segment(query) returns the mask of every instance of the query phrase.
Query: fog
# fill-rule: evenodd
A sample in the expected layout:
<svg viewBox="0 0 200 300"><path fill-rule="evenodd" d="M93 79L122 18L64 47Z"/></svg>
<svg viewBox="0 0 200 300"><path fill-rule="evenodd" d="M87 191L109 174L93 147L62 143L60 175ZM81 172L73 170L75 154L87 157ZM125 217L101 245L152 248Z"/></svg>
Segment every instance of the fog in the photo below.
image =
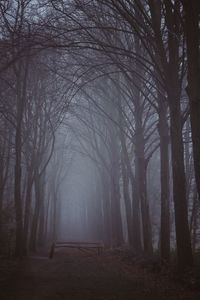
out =
<svg viewBox="0 0 200 300"><path fill-rule="evenodd" d="M175 251L178 265L191 267L200 242L200 220L199 199L200 191L199 80L198 53L198 22L197 9L188 12L190 5L185 5L185 1L157 1L130 1L87 1L81 0L59 1L16 0L12 1L0 1L0 219L0 238L2 255L19 258L48 249L62 241L97 242L107 249L130 249L135 256L152 257L157 253L161 263L169 262Z"/></svg>
<svg viewBox="0 0 200 300"><path fill-rule="evenodd" d="M200 0L0 0L0 300L141 300L145 299L180 300L200 300L200 111L200 73L199 30Z"/></svg>
<svg viewBox="0 0 200 300"><path fill-rule="evenodd" d="M95 197L95 178L94 167L89 160L78 153L76 153L73 161L71 165L69 170L70 176L67 181L63 181L60 192L60 204L61 210L60 215L58 237L57 235L58 240L92 240L92 234L91 229L95 230L95 224L89 228L88 219L94 218L89 211L88 206L92 206L92 198Z"/></svg>

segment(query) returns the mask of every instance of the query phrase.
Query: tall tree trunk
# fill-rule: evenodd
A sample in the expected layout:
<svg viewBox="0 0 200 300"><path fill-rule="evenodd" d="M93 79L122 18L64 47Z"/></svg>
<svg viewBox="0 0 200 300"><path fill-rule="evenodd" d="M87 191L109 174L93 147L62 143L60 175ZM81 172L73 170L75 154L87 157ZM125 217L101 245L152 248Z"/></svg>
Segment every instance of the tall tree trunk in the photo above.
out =
<svg viewBox="0 0 200 300"><path fill-rule="evenodd" d="M56 191L55 182L53 183L52 198L52 226L53 226L52 229L52 235L53 241L56 241L57 237L57 201L58 203L57 195Z"/></svg>
<svg viewBox="0 0 200 300"><path fill-rule="evenodd" d="M128 229L129 239L130 244L132 245L135 251L135 253L140 254L142 250L141 238L140 217L139 191L133 172L130 160L128 156L128 152L127 151L123 133L121 129L121 141L123 157L124 163L122 160L122 170L123 182L124 196L126 212ZM129 181L131 184L131 188L132 202L131 202L129 194Z"/></svg>
<svg viewBox="0 0 200 300"><path fill-rule="evenodd" d="M110 144L110 188L111 194L110 192L111 208L111 225L112 243L112 247L119 246L123 243L122 217L121 214L121 202L120 204L121 198L120 189L119 185L120 173L119 165L120 161L119 152L119 138L116 126L112 123L110 122L109 126ZM118 120L118 115L117 117L118 112L112 102L110 109L110 113L113 118Z"/></svg>
<svg viewBox="0 0 200 300"><path fill-rule="evenodd" d="M38 238L38 245L39 247L43 247L45 244L45 209L44 196L43 194L41 198L42 200L41 206L40 210L39 219Z"/></svg>
<svg viewBox="0 0 200 300"><path fill-rule="evenodd" d="M119 180L118 175L116 178L116 174L113 173L112 175L111 184L111 223L112 241L112 245L113 247L120 246L123 242L122 222L121 215L120 199Z"/></svg>
<svg viewBox="0 0 200 300"><path fill-rule="evenodd" d="M46 212L45 221L45 225L44 225L45 227L44 232L45 236L49 238L49 226L48 228L50 213L50 193L48 190L47 199Z"/></svg>
<svg viewBox="0 0 200 300"><path fill-rule="evenodd" d="M164 37L161 28L161 1L159 1L159 6L155 0L149 0L152 20L152 25L154 29L156 48L157 46L159 59L158 61L163 71L165 88L167 95L170 113L170 126L171 146L172 164L173 186L173 195L175 211L175 221L176 231L177 251L178 263L181 268L192 264L192 253L190 236L187 215L186 186L184 163L184 153L182 132L181 111L181 93L182 79L180 75L184 70L180 69L184 66L180 64L181 54L181 47L180 42L182 38L181 33L181 28L179 12L181 13L181 5L180 1L175 0L173 5L169 0L163 0L163 6L165 10L165 19L168 35ZM157 72L161 74L160 68L157 68ZM166 52L166 44L168 48Z"/></svg>
<svg viewBox="0 0 200 300"><path fill-rule="evenodd" d="M133 228L133 237L134 249L136 254L141 254L142 250L142 245L141 230L141 226L140 207L140 201L139 192L136 180L133 181L133 177L131 175L132 181L131 179L132 198L132 210Z"/></svg>
<svg viewBox="0 0 200 300"><path fill-rule="evenodd" d="M123 156L121 160L122 170L123 189L124 200L126 215L127 226L128 236L128 240L129 244L133 247L134 246L133 237L133 227L132 212L132 208L130 196L129 191L129 179L125 165L125 163L123 158Z"/></svg>
<svg viewBox="0 0 200 300"><path fill-rule="evenodd" d="M18 257L22 256L22 238L23 230L22 211L21 190L21 164L22 142L22 125L23 109L23 105L22 100L20 88L21 90L21 87L19 83L18 84L17 106L17 121L15 139L15 173L14 194L15 203L16 225L16 238L15 255Z"/></svg>
<svg viewBox="0 0 200 300"><path fill-rule="evenodd" d="M189 141L190 141L190 136L191 132L190 127L190 121L191 120L187 119L185 125L184 139L185 139L184 149L185 165L186 183L186 198L188 203L189 203L189 199L191 191L192 186L191 186L193 174L194 171L192 167L191 169L190 149L191 145Z"/></svg>
<svg viewBox="0 0 200 300"><path fill-rule="evenodd" d="M27 246L28 248L27 242L28 244L28 239L30 223L30 219L31 215L30 216L31 210L32 190L33 180L33 171L29 169L27 182L26 197L25 203L24 220L23 237L23 254L26 255L27 255L28 250Z"/></svg>
<svg viewBox="0 0 200 300"><path fill-rule="evenodd" d="M188 222L188 215L186 193L186 182L184 166L184 152L182 132L181 115L180 106L180 102L179 97L177 100L176 90L173 90L173 84L172 89L170 95L168 95L170 99L170 127L171 143L172 163L173 185L173 195L175 211L176 238L177 242L177 249L178 263L180 267L182 266L191 265L193 260L192 255L191 243Z"/></svg>
<svg viewBox="0 0 200 300"><path fill-rule="evenodd" d="M38 246L43 247L45 243L45 208L45 173L44 171L41 175L40 173L40 185L39 183L40 191L40 209L39 218L38 223L39 221L38 236Z"/></svg>
<svg viewBox="0 0 200 300"><path fill-rule="evenodd" d="M122 182L123 180L123 192L124 200L126 215L126 219L128 235L128 241L131 246L134 247L133 234L133 230L134 230L133 226L132 211L132 206L129 189L130 178L129 175L129 170L127 169L131 168L127 150L125 138L123 130L124 130L123 122L122 109L120 93L120 90L119 92L119 111L118 115L119 115L120 136L120 140L122 149L121 158Z"/></svg>
<svg viewBox="0 0 200 300"><path fill-rule="evenodd" d="M143 231L143 240L144 250L145 254L151 255L153 251L152 240L151 223L150 218L149 205L147 197L146 169L145 148L144 133L142 123L142 114L141 107L139 102L139 97L135 104L135 112L136 110L135 117L135 171L136 189L139 193L140 202L141 208L142 223Z"/></svg>
<svg viewBox="0 0 200 300"><path fill-rule="evenodd" d="M37 249L37 243L38 231L39 219L41 207L41 200L42 202L41 196L41 192L40 177L38 172L36 169L35 173L36 172L34 180L35 182L35 206L33 218L31 228L30 238L29 245L31 251L36 251Z"/></svg>
<svg viewBox="0 0 200 300"><path fill-rule="evenodd" d="M16 77L16 119L15 142L15 160L14 183L14 201L15 205L16 227L16 235L15 256L20 258L23 254L23 209L22 207L23 205L21 197L22 197L21 192L21 176L22 171L21 167L22 159L22 125L25 106L26 99L27 85L29 66L29 50L27 50L27 55L24 61L20 61L18 66L14 65L14 69Z"/></svg>
<svg viewBox="0 0 200 300"><path fill-rule="evenodd" d="M1 187L0 190L0 243L1 241L2 235L2 231L3 219L2 221L3 217L3 193L4 191Z"/></svg>
<svg viewBox="0 0 200 300"><path fill-rule="evenodd" d="M123 185L125 205L126 210L127 224L129 240L130 243L133 247L136 254L140 254L142 250L141 238L140 217L140 209L139 192L133 172L130 158L127 149L125 137L124 132L125 128L123 120L123 113L122 115L123 110L120 93L120 89L118 92L119 122L120 130L120 138L122 149L122 167ZM131 185L131 190L132 202L129 194L129 182Z"/></svg>
<svg viewBox="0 0 200 300"><path fill-rule="evenodd" d="M167 106L164 99L159 99L159 117L158 130L160 138L160 165L161 163L160 170L161 192L161 223L160 244L160 253L162 261L169 261L170 257L170 216L169 193L169 134L167 118Z"/></svg>
<svg viewBox="0 0 200 300"><path fill-rule="evenodd" d="M199 50L200 38L199 22L200 12L200 4L199 0L192 0L194 1L187 0L183 0L183 4L185 15L185 28L187 48L188 72L188 85L187 90L189 98L191 127L192 132L193 154L195 175L198 193L200 198L200 132L199 128L200 108L200 54Z"/></svg>
<svg viewBox="0 0 200 300"><path fill-rule="evenodd" d="M119 167L118 146L116 132L114 129L112 133L111 131L111 156L112 154L111 161L111 175L110 173L111 179L111 225L112 239L112 243L113 247L121 245L123 242L122 222L121 211L120 199L119 178Z"/></svg>
<svg viewBox="0 0 200 300"><path fill-rule="evenodd" d="M102 187L103 205L103 225L104 229L103 230L104 242L105 246L109 248L111 245L111 209L110 196L109 179L107 174L105 171L105 170L100 173L101 175Z"/></svg>
<svg viewBox="0 0 200 300"><path fill-rule="evenodd" d="M194 253L195 253L197 242L197 237L198 221L198 210L199 208L198 195L196 187L195 186L193 193L193 199L191 215L190 224L190 232L192 236L192 248Z"/></svg>
<svg viewBox="0 0 200 300"><path fill-rule="evenodd" d="M96 181L95 196L95 206L96 226L96 238L101 241L103 237L103 222L102 205L101 188L100 180L98 180Z"/></svg>
<svg viewBox="0 0 200 300"><path fill-rule="evenodd" d="M4 194L3 179L3 169L2 171L3 167L0 171L0 241L1 243L2 231L3 219L2 221L3 214L3 202Z"/></svg>

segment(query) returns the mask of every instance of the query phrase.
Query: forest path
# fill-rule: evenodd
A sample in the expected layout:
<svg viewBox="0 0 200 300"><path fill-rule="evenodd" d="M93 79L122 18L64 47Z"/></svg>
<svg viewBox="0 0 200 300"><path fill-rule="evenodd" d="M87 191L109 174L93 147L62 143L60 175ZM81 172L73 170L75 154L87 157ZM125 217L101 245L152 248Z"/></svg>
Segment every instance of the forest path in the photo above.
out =
<svg viewBox="0 0 200 300"><path fill-rule="evenodd" d="M166 276L158 273L152 273L137 265L128 265L118 255L104 254L100 257L94 256L74 251L66 253L56 253L54 258L51 260L44 256L39 257L35 256L21 262L20 267L16 269L15 273L0 286L0 299L3 300L94 300L151 300L191 300L200 300L200 292L194 292L184 288L168 280Z"/></svg>

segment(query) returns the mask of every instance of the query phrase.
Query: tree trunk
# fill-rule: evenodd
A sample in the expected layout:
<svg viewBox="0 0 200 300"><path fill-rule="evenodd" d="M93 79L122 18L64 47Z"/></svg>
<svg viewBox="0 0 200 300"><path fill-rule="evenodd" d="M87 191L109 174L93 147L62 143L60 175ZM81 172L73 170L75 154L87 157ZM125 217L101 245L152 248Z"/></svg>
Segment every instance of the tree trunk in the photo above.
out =
<svg viewBox="0 0 200 300"><path fill-rule="evenodd" d="M199 49L200 39L199 24L200 4L199 0L192 0L194 1L187 0L183 0L183 4L185 15L185 28L187 48L188 72L188 85L187 90L189 98L191 127L192 132L193 154L195 175L198 193L200 200L200 132L199 128L200 108L200 54Z"/></svg>
<svg viewBox="0 0 200 300"><path fill-rule="evenodd" d="M24 220L23 237L23 254L26 255L27 255L27 250L28 252L27 245L29 232L30 220L31 206L32 194L33 176L32 170L29 170L28 178L27 182L26 199L25 203Z"/></svg>
<svg viewBox="0 0 200 300"><path fill-rule="evenodd" d="M159 104L159 119L158 130L160 138L160 170L161 192L161 222L160 245L160 255L162 261L169 261L170 257L170 216L169 193L169 138L169 134L167 118L167 106L164 99L160 99Z"/></svg>
<svg viewBox="0 0 200 300"><path fill-rule="evenodd" d="M181 56L180 52L181 48L180 42L182 38L180 34L180 19L179 15L181 3L178 1L174 1L175 9L170 1L164 0L163 3L166 13L165 15L166 27L168 31L167 39L164 40L161 30L161 4L157 12L156 1L149 1L151 10L152 22L154 29L156 44L158 48L159 61L164 72L164 84L167 95L170 112L170 125L171 147L172 163L173 185L173 195L175 211L176 240L177 244L177 254L179 267L184 267L192 264L192 253L190 236L187 215L186 186L184 163L184 152L182 132L181 111L180 100L181 102L181 93L182 79L180 75L182 71L180 61ZM165 49L167 44L168 52ZM159 68L158 70L159 74L161 74Z"/></svg>
<svg viewBox="0 0 200 300"><path fill-rule="evenodd" d="M120 197L121 199L119 183L120 176L119 161L120 163L119 150L119 141L117 129L114 124L110 123L109 134L110 132L110 180L111 188L110 186L111 194L111 227L112 241L112 245L113 247L118 246L120 246L123 242L122 219L121 212ZM114 119L115 118L116 118L117 111L113 109L112 114ZM116 112L116 113L115 115L114 112Z"/></svg>
<svg viewBox="0 0 200 300"><path fill-rule="evenodd" d="M139 191L133 172L131 162L128 153L124 133L125 127L123 123L123 118L122 111L123 111L120 94L119 90L118 102L119 100L119 116L120 134L120 138L122 149L122 170L124 194L125 205L126 211L127 223L129 239L130 244L132 245L136 254L140 254L142 250L141 238L140 217ZM129 183L131 183L131 188L132 202L129 195Z"/></svg>
<svg viewBox="0 0 200 300"><path fill-rule="evenodd" d="M22 172L21 168L22 152L22 126L25 104L26 99L27 83L29 67L29 62L28 49L27 54L25 61L20 61L18 67L14 66L14 69L16 77L16 120L15 143L15 160L14 183L14 201L15 205L16 227L16 234L15 257L21 257L23 253L23 209L22 207L23 205L21 197L22 197L21 192L21 178Z"/></svg>
<svg viewBox="0 0 200 300"><path fill-rule="evenodd" d="M100 180L98 180L96 181L95 196L95 213L94 211L96 218L95 224L96 228L96 239L100 241L102 240L103 236L103 222L102 205L101 188Z"/></svg>
<svg viewBox="0 0 200 300"><path fill-rule="evenodd" d="M37 240L38 230L39 220L41 205L41 190L40 181L40 177L37 171L36 170L35 179L35 207L34 212L31 229L29 245L31 251L36 251L37 247Z"/></svg>
<svg viewBox="0 0 200 300"><path fill-rule="evenodd" d="M151 255L153 251L152 240L151 224L150 217L149 206L147 196L146 172L145 147L144 134L143 130L142 121L142 116L140 104L135 102L135 111L136 109L135 118L135 169L136 189L139 194L140 203L141 207L142 225L143 229L143 236L144 254Z"/></svg>
<svg viewBox="0 0 200 300"><path fill-rule="evenodd" d="M133 240L135 253L139 255L140 254L142 253L142 245L141 230L141 226L140 207L140 201L138 187L136 187L136 181L133 182L131 179L132 197L132 210L133 228Z"/></svg>
<svg viewBox="0 0 200 300"><path fill-rule="evenodd" d="M17 108L17 122L15 140L15 174L14 195L15 203L16 225L16 241L15 252L15 256L20 257L22 256L22 239L23 230L22 211L21 190L21 163L22 141L21 142L22 129L23 106L19 89L19 85L18 87Z"/></svg>
<svg viewBox="0 0 200 300"><path fill-rule="evenodd" d="M123 242L122 223L121 215L120 200L120 196L119 183L117 179L113 173L113 177L111 180L111 223L112 241L112 245L113 247L120 246Z"/></svg>
<svg viewBox="0 0 200 300"><path fill-rule="evenodd" d="M2 221L3 213L3 201L4 195L3 197L4 192L3 183L3 175L1 170L0 173L1 171L0 178L0 241L1 243L2 231L2 225L3 225L2 223L3 219Z"/></svg>
<svg viewBox="0 0 200 300"><path fill-rule="evenodd" d="M39 176L40 180L39 184L40 192L40 209L39 218L38 223L39 221L38 236L38 246L43 247L45 243L45 172L44 172Z"/></svg>
<svg viewBox="0 0 200 300"><path fill-rule="evenodd" d="M195 188L193 192L193 197L192 209L190 223L190 232L192 236L192 249L194 253L195 253L197 242L197 238L198 220L198 210L199 208L198 195L196 187Z"/></svg>
<svg viewBox="0 0 200 300"><path fill-rule="evenodd" d="M191 265L193 260L192 255L191 243L188 222L188 216L186 194L186 183L184 165L184 152L182 132L181 116L180 107L180 102L177 98L172 89L172 91L169 96L170 110L170 127L171 143L172 163L173 185L173 195L175 211L176 238L177 242L177 251L178 263L180 267L184 266Z"/></svg>
<svg viewBox="0 0 200 300"><path fill-rule="evenodd" d="M122 157L121 161L122 169L123 190L123 191L126 216L127 225L128 235L128 240L129 244L133 247L134 246L133 239L133 227L132 212L132 208L131 201L129 193L129 179L125 165L125 164Z"/></svg>
<svg viewBox="0 0 200 300"><path fill-rule="evenodd" d="M102 186L103 204L103 225L104 229L103 230L104 242L106 247L110 247L111 245L111 211L110 196L109 179L105 171L103 172L102 170L101 175Z"/></svg>

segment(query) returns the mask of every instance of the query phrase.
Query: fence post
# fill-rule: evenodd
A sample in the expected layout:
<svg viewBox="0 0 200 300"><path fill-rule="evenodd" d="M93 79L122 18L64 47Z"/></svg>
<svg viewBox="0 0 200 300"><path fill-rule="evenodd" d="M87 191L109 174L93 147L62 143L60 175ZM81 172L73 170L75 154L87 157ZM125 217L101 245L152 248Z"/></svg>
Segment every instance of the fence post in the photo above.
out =
<svg viewBox="0 0 200 300"><path fill-rule="evenodd" d="M55 244L54 242L51 247L49 255L49 259L52 259L54 254Z"/></svg>

